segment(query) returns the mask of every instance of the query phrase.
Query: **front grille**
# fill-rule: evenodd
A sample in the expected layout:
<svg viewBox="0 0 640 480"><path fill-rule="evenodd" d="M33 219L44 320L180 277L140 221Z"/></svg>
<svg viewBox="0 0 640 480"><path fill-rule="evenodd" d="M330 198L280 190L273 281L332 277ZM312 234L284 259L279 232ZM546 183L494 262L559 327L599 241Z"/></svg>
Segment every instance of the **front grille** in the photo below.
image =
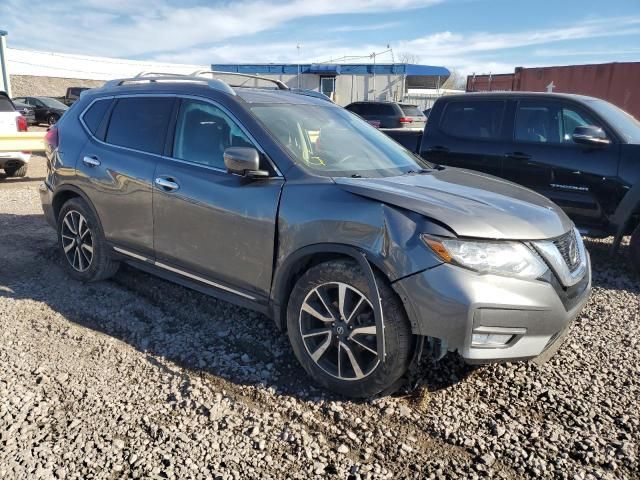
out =
<svg viewBox="0 0 640 480"><path fill-rule="evenodd" d="M553 241L553 242L562 256L570 271L572 274L580 265L581 260L575 233L573 229L562 236Z"/></svg>

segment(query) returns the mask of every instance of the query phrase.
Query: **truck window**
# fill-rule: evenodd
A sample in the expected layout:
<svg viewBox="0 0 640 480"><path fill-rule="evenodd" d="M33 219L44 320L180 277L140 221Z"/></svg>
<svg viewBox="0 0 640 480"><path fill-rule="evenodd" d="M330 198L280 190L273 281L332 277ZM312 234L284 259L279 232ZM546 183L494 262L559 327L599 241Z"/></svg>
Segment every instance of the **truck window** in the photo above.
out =
<svg viewBox="0 0 640 480"><path fill-rule="evenodd" d="M591 118L582 112L569 108L562 108L562 130L563 128L562 139L563 143L574 143L572 136L575 129L580 126L601 126Z"/></svg>
<svg viewBox="0 0 640 480"><path fill-rule="evenodd" d="M452 136L474 139L496 139L501 137L501 129L504 113L505 101L467 101L453 102L446 105L445 110L440 123L440 129L444 132Z"/></svg>
<svg viewBox="0 0 640 480"><path fill-rule="evenodd" d="M552 103L541 101L521 101L518 106L516 113L515 124L515 140L519 141L539 143L560 143L562 137L561 134L562 119L560 114L561 110L558 106Z"/></svg>

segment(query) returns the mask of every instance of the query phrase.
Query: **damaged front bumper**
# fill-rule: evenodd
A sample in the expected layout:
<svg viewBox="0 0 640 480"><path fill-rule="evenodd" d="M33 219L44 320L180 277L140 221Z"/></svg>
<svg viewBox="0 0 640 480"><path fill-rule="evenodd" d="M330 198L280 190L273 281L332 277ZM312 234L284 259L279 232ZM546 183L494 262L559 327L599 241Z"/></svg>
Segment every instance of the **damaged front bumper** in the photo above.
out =
<svg viewBox="0 0 640 480"><path fill-rule="evenodd" d="M563 288L551 274L549 280L524 280L516 278L489 274L481 274L449 264L443 264L397 281L392 285L403 301L415 334L440 339L449 351L457 351L468 363L483 363L532 359L545 353L554 352L566 333L570 324L587 302L591 288L591 265L587 254L587 269L581 280L572 287Z"/></svg>

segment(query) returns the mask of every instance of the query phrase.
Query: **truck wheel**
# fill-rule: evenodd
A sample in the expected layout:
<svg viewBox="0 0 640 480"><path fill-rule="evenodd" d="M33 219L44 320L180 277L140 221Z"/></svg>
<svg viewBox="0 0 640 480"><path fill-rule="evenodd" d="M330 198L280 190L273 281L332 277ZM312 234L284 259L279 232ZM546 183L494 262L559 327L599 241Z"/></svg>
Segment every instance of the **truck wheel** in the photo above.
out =
<svg viewBox="0 0 640 480"><path fill-rule="evenodd" d="M110 257L108 247L104 237L101 225L85 201L79 198L72 198L63 205L58 216L57 226L59 247L63 254L65 267L72 277L83 282L93 282L109 278L115 274L120 264Z"/></svg>
<svg viewBox="0 0 640 480"><path fill-rule="evenodd" d="M640 222L636 227L632 235L630 245L630 254L632 262L639 273L640 271Z"/></svg>
<svg viewBox="0 0 640 480"><path fill-rule="evenodd" d="M323 263L309 269L297 282L291 294L287 310L287 321L288 335L295 354L304 369L318 384L341 395L358 398L370 397L383 392L388 393L395 387L408 368L413 356L414 340L403 306L385 279L378 275L376 279L382 300L386 361L381 362L378 355L377 338L381 333L376 326L372 304L374 296L370 293L367 281L356 262L339 260Z"/></svg>
<svg viewBox="0 0 640 480"><path fill-rule="evenodd" d="M7 177L25 177L27 173L28 168L28 164L23 164L22 166L16 167L5 168L5 172Z"/></svg>

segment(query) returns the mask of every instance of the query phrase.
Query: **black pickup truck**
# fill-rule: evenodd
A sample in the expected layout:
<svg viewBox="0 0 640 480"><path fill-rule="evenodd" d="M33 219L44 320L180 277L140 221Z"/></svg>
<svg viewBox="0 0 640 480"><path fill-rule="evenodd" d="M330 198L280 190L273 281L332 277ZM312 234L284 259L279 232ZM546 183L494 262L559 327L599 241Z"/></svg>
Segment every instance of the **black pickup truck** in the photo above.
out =
<svg viewBox="0 0 640 480"><path fill-rule="evenodd" d="M584 234L596 237L614 235L613 252L617 249L624 235L631 235L631 258L640 271L640 122L619 108L603 100L579 95L523 92L497 92L445 96L437 100L431 112L424 132L387 131L388 135L430 162L484 172L512 181L532 189L549 198L564 209Z"/></svg>

